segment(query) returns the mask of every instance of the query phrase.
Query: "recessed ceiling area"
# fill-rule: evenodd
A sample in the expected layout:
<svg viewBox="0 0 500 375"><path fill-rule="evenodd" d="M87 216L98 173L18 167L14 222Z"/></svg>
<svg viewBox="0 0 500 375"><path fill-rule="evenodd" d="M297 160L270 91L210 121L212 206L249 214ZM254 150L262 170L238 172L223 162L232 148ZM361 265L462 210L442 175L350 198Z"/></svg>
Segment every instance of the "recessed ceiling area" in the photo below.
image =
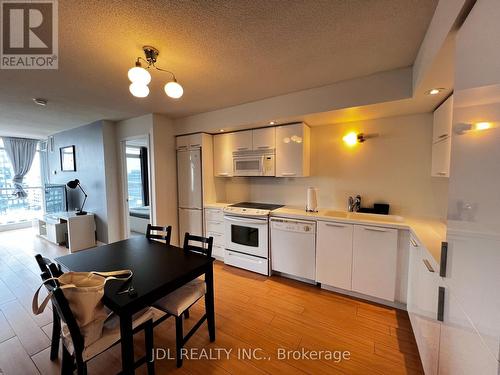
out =
<svg viewBox="0 0 500 375"><path fill-rule="evenodd" d="M328 84L344 80L412 65L436 6L438 0L330 1L211 1L207 2L95 0L68 0L59 2L59 70L0 70L0 132L44 135L101 119L119 120L153 112L177 118ZM145 43L160 49L158 65L174 72L186 92L180 100L171 100L164 94L163 87L168 77L159 72L152 72L151 94L145 99L134 98L128 91L127 71L142 52L141 48ZM36 97L48 99L48 105L44 107L34 105L32 99Z"/></svg>

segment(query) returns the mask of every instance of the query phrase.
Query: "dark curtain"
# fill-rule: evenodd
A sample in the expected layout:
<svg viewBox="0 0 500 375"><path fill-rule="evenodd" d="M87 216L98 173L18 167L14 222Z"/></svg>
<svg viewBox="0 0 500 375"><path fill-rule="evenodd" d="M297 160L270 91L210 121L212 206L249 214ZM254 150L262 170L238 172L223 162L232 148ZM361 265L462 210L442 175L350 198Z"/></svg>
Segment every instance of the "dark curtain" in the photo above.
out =
<svg viewBox="0 0 500 375"><path fill-rule="evenodd" d="M142 188L144 206L149 206L150 202L149 201L149 184L148 161L148 151L147 147L141 147L140 150L141 173L141 179L143 190Z"/></svg>

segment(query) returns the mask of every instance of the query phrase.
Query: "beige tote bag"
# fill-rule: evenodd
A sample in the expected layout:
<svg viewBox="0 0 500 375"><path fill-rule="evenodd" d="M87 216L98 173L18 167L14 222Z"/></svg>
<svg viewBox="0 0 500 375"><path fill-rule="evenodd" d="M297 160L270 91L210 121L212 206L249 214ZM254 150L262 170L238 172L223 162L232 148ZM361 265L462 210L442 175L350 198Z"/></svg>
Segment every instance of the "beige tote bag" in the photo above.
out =
<svg viewBox="0 0 500 375"><path fill-rule="evenodd" d="M85 343L85 348L101 337L104 323L110 314L106 310L102 301L106 282L110 280L122 280L126 281L132 277L132 271L128 270L121 270L110 272L67 272L56 278L51 278L44 281L37 290L33 296L32 307L33 313L37 315L43 312L51 297L52 293L47 296L39 306L38 302L40 289L49 281L57 280L61 288L83 336Z"/></svg>

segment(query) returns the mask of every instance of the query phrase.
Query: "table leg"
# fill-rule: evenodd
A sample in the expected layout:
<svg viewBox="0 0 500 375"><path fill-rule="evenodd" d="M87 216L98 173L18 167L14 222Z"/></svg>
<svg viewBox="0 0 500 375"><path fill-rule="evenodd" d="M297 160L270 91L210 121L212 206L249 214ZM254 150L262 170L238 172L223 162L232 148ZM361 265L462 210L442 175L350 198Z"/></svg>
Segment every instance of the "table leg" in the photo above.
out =
<svg viewBox="0 0 500 375"><path fill-rule="evenodd" d="M215 341L215 320L214 301L214 297L213 274L213 267L212 262L208 268L205 275L205 279L207 290L205 298L205 303L207 319L207 323L209 332L210 341L213 342Z"/></svg>
<svg viewBox="0 0 500 375"><path fill-rule="evenodd" d="M134 363L134 354L133 339L132 320L132 316L128 314L123 314L125 315L120 316L120 322L121 344L122 368L122 374L135 374Z"/></svg>

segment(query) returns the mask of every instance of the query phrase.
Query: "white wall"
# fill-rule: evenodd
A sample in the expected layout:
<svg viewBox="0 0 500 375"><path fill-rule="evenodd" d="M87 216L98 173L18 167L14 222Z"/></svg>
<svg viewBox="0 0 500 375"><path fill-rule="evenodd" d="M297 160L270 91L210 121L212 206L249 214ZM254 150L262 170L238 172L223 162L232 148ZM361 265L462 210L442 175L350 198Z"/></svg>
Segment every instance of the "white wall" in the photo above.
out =
<svg viewBox="0 0 500 375"><path fill-rule="evenodd" d="M257 177L242 179L228 179L226 185L226 199L231 202L249 198L254 201L280 203L305 207L306 190L309 185L319 187L319 206L325 208L346 209L347 196L360 193L364 205L370 206L375 202L391 203L391 213L409 216L424 216L442 218L446 217L448 179L433 178L430 176L431 162L432 114L419 114L353 123L320 126L311 128L311 177L303 178L275 178ZM342 141L342 135L352 130L366 133L380 133L379 137L371 139L353 148L346 147Z"/></svg>
<svg viewBox="0 0 500 375"><path fill-rule="evenodd" d="M120 195L115 193L120 190L119 160L117 156L116 127L114 122L108 121L103 121L103 135L104 157L104 164L106 184L106 202L108 221L108 241L109 243L117 241L122 238L122 228Z"/></svg>
<svg viewBox="0 0 500 375"><path fill-rule="evenodd" d="M153 158L152 162L154 173L154 178L153 191L155 211L153 218L153 223L165 226L172 225L172 244L178 244L178 218L177 195L176 151L174 129L172 120L163 115L153 114L153 123L152 152Z"/></svg>

